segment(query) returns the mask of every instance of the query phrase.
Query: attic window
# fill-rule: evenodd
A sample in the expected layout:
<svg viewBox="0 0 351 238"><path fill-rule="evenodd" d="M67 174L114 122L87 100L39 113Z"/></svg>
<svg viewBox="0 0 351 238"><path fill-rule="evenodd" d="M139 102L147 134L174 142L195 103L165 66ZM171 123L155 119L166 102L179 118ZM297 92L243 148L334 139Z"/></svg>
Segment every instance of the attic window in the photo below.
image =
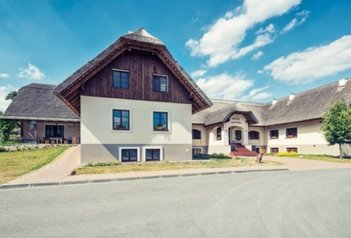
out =
<svg viewBox="0 0 351 238"><path fill-rule="evenodd" d="M129 73L128 71L120 70L113 70L112 73L112 84L114 88L118 88L127 89L129 88Z"/></svg>
<svg viewBox="0 0 351 238"><path fill-rule="evenodd" d="M153 91L156 92L168 92L168 80L167 76L158 75L154 75L153 78Z"/></svg>

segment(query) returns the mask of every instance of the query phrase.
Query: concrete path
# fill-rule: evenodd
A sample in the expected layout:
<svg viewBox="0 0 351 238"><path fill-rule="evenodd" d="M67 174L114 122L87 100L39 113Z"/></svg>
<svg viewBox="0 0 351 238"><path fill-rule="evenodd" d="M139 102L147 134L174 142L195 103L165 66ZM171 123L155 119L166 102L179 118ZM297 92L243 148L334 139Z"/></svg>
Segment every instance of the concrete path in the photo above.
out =
<svg viewBox="0 0 351 238"><path fill-rule="evenodd" d="M72 171L80 165L80 145L76 146L72 146L65 151L57 158L49 164L41 168L23 176L15 180L9 182L8 184L28 184L48 182L62 181L65 178L69 176Z"/></svg>
<svg viewBox="0 0 351 238"><path fill-rule="evenodd" d="M331 162L314 160L310 160L298 158L277 157L274 157L268 156L263 158L265 159L263 160L274 161L279 162L285 164L283 165L291 171L293 171L312 170L331 169L347 168L351 168L351 163L343 163Z"/></svg>

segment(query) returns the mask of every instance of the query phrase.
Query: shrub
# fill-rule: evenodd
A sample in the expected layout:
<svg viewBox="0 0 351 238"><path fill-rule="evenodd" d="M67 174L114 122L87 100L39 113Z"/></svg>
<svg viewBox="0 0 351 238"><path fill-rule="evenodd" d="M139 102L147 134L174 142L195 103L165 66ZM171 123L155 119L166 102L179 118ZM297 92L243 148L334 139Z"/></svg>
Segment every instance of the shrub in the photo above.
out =
<svg viewBox="0 0 351 238"><path fill-rule="evenodd" d="M193 160L206 160L210 159L210 155L206 154L194 154L193 156Z"/></svg>
<svg viewBox="0 0 351 238"><path fill-rule="evenodd" d="M278 152L280 153L276 153L275 155L281 157L295 157L299 155L295 152Z"/></svg>
<svg viewBox="0 0 351 238"><path fill-rule="evenodd" d="M0 152L6 152L7 151L4 147L0 147Z"/></svg>
<svg viewBox="0 0 351 238"><path fill-rule="evenodd" d="M233 158L222 153L218 154L214 153L211 155L210 154L210 158L215 159L230 159Z"/></svg>

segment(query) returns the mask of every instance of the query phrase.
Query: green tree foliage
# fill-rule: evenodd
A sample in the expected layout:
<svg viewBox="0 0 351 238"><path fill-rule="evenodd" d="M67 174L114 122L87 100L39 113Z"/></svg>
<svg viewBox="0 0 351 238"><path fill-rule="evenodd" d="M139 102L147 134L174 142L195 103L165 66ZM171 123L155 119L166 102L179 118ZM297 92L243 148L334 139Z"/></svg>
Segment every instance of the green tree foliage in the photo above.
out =
<svg viewBox="0 0 351 238"><path fill-rule="evenodd" d="M16 121L12 120L10 120L0 119L0 141L1 143L5 143L10 140L9 139L11 133L17 126L17 125ZM12 100L17 96L17 92L15 91L11 91L5 98L5 100ZM4 113L0 111L0 116L4 115L2 114Z"/></svg>
<svg viewBox="0 0 351 238"><path fill-rule="evenodd" d="M340 158L342 158L343 154L341 145L344 144L351 143L351 109L346 102L342 100L337 102L333 104L325 114L323 123L322 128L324 132L325 137L329 144L333 145L338 144L340 152Z"/></svg>

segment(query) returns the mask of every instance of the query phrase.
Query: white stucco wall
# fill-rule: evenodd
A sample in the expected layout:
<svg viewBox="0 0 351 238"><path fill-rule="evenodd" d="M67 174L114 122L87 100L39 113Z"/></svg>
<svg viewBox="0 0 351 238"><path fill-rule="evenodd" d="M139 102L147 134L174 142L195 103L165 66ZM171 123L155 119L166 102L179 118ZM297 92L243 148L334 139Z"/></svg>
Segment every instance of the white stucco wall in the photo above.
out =
<svg viewBox="0 0 351 238"><path fill-rule="evenodd" d="M264 127L260 127L250 126L248 127L248 131L255 131L259 132L259 140L251 140L249 139L248 141L249 145L266 145L266 136Z"/></svg>
<svg viewBox="0 0 351 238"><path fill-rule="evenodd" d="M96 97L81 96L81 143L84 144L191 144L192 142L192 130L191 117L192 115L191 104L183 104L159 102L124 99ZM130 131L117 131L112 129L112 109L126 109L130 110ZM169 132L159 132L153 131L153 111L157 111L168 112L169 122Z"/></svg>

